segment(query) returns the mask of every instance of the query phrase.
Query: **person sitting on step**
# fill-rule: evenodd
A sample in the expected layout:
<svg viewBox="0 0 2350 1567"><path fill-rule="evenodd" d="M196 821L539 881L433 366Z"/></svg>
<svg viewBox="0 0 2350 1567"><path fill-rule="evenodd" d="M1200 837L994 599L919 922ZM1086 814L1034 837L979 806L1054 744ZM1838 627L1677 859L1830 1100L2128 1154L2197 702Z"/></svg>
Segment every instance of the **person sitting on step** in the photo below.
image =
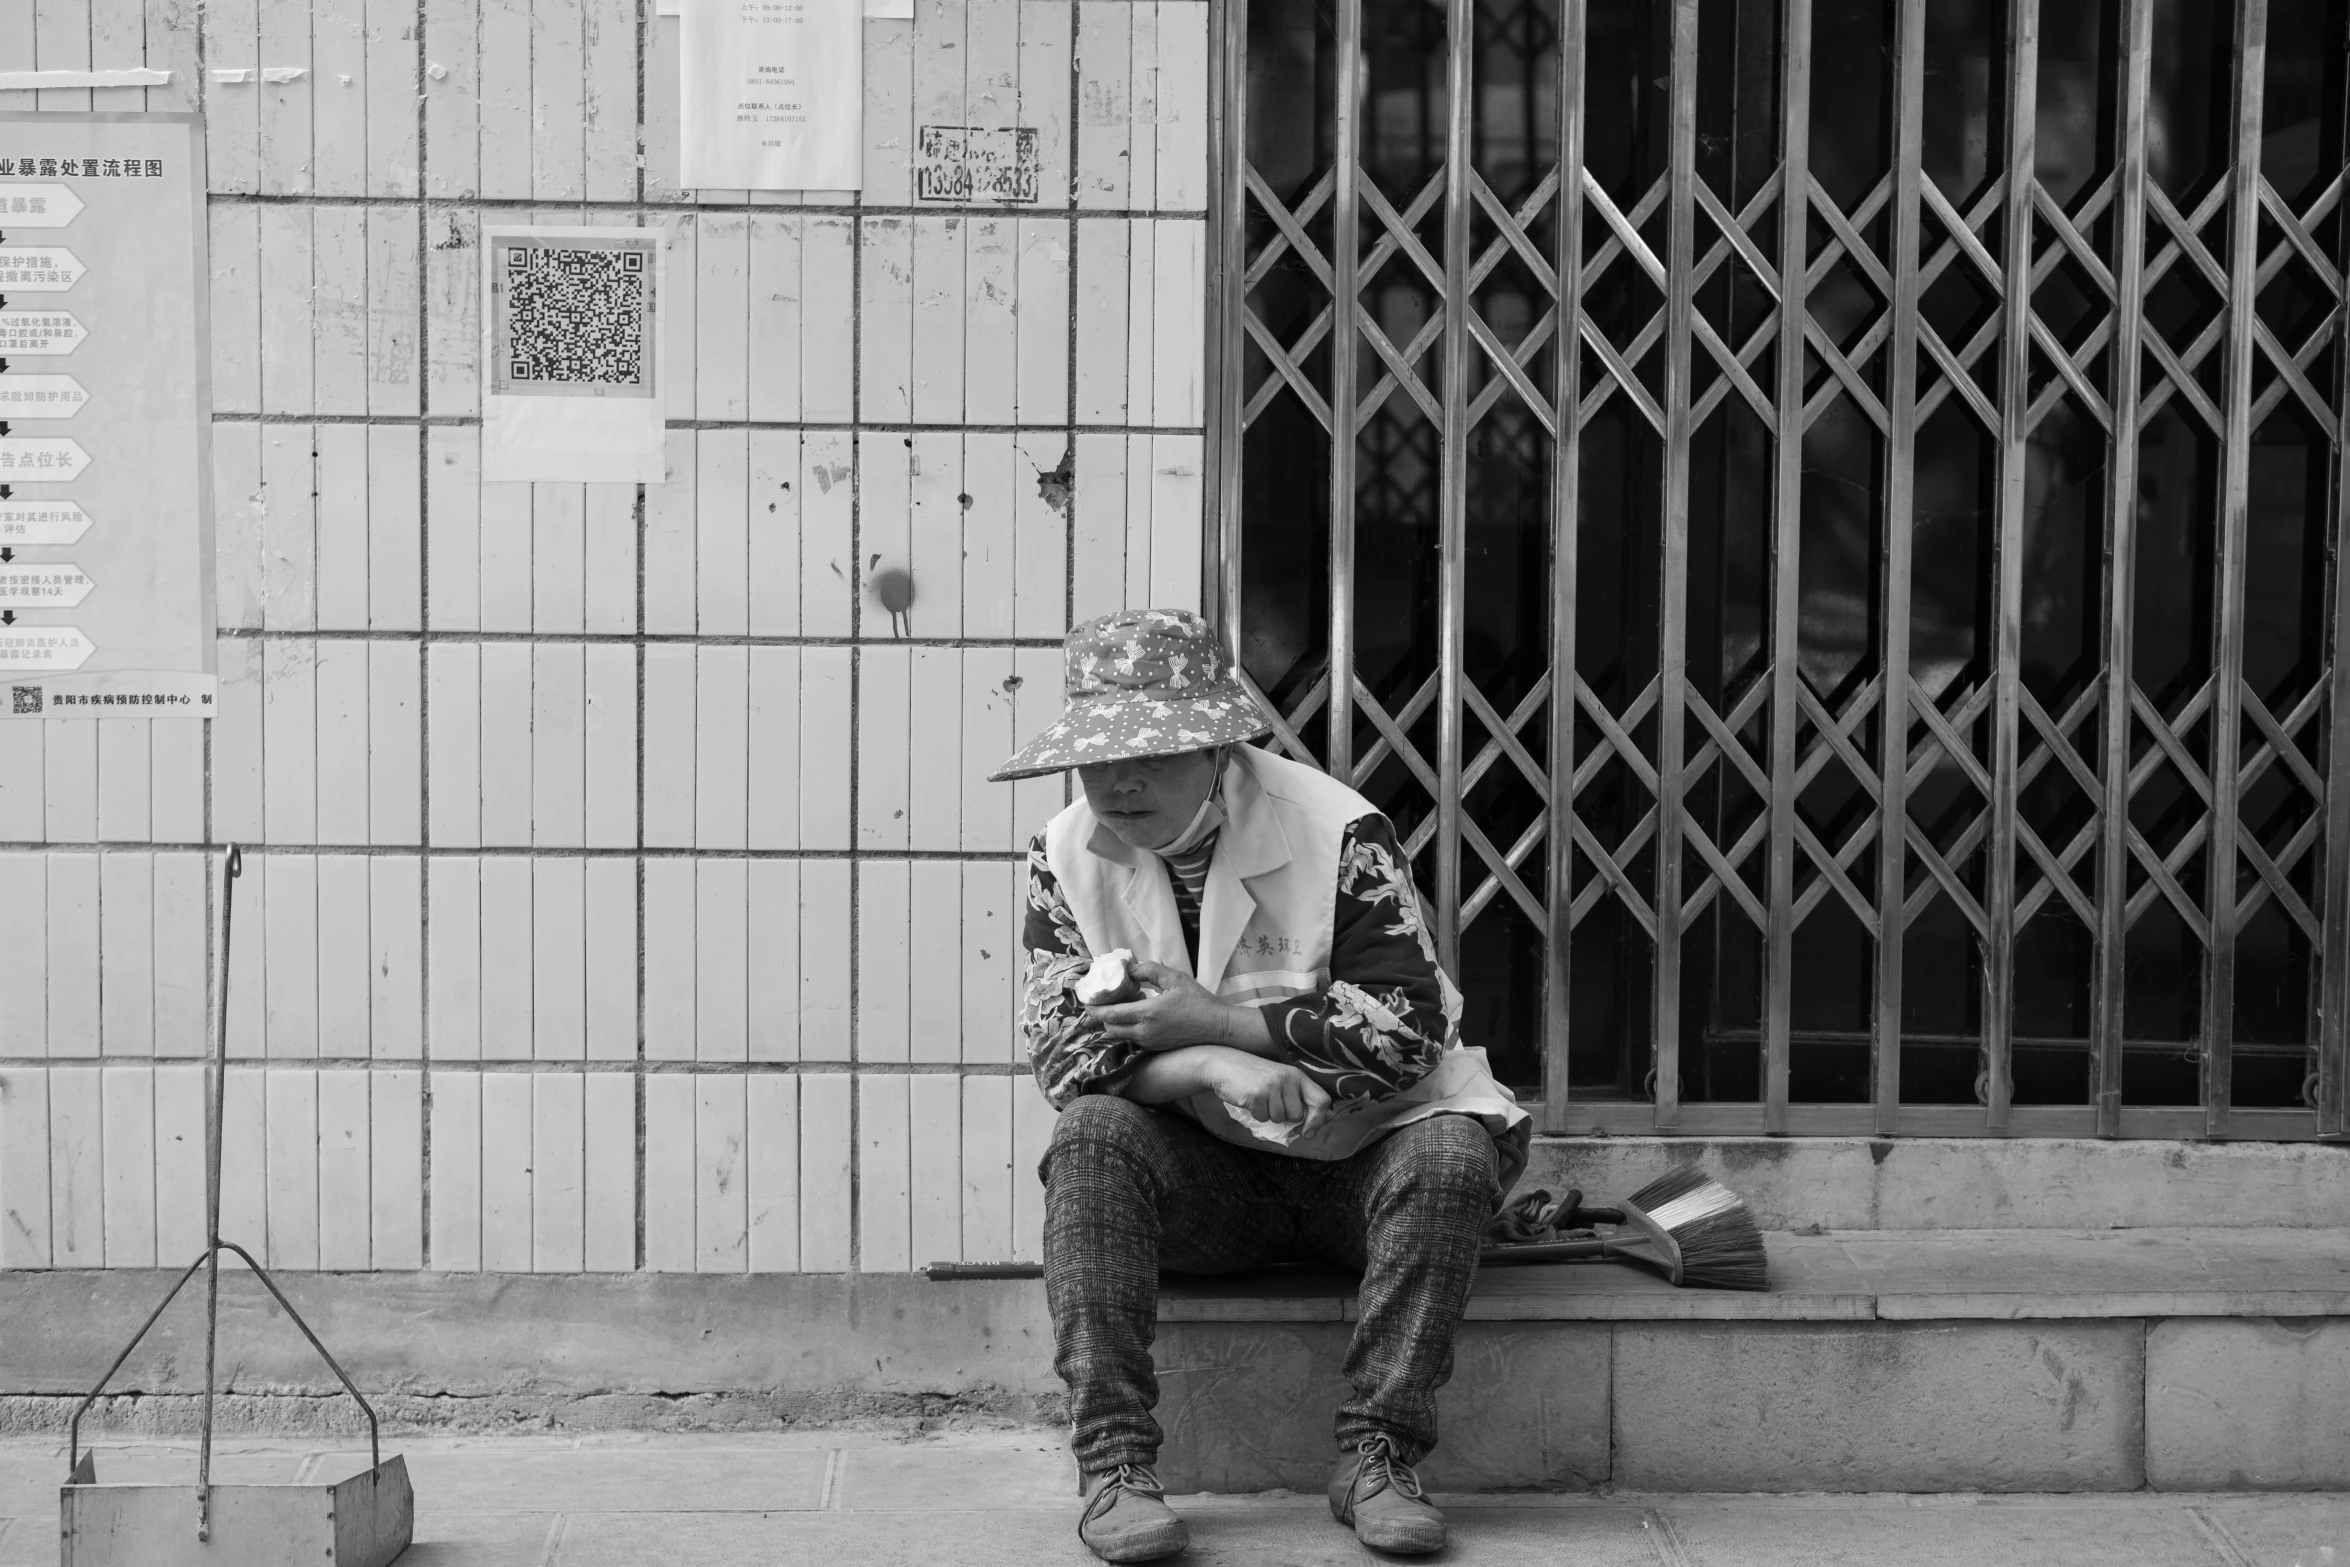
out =
<svg viewBox="0 0 2350 1567"><path fill-rule="evenodd" d="M1343 1370L1353 1394L1338 1409L1330 1507L1367 1544L1392 1551L1431 1552L1445 1543L1444 1517L1424 1496L1414 1467L1437 1442L1437 1390L1451 1374L1455 1332L1477 1268L1481 1229L1526 1163L1530 1118L1458 1036L1460 994L1439 960L1392 824L1358 793L1316 769L1247 744L1271 729L1208 626L1188 611L1114 613L1075 628L1065 640L1065 713L993 774L1000 781L1075 769L1083 792L1029 844L1022 1026L1036 1080L1059 1115L1039 1173L1045 1187L1044 1269L1059 1372L1069 1391L1084 1543L1105 1561L1147 1561L1183 1550L1187 1537L1154 1472L1161 1440L1152 1352L1160 1271L1220 1275L1310 1259L1361 1271L1360 1310ZM1126 949L1141 998L1087 1006L1077 995L1097 956Z"/></svg>

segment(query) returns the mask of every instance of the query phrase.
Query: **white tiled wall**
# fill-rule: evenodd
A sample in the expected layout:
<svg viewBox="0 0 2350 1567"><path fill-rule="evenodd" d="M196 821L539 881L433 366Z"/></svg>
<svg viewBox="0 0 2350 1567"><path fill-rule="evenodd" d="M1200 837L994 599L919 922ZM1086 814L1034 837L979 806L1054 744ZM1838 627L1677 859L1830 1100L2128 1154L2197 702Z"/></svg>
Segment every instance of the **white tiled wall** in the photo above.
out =
<svg viewBox="0 0 2350 1567"><path fill-rule="evenodd" d="M915 21L867 23L866 190L775 195L677 189L676 22L625 0L96 0L0 8L0 58L37 67L150 65L173 73L164 88L0 94L0 110L192 110L208 116L222 715L210 725L132 718L0 724L0 1267L176 1266L202 1245L203 1082L221 843L248 846L234 922L224 1203L228 1233L282 1268L877 1271L1036 1254L1036 1161L1052 1116L1022 1072L1013 1021L1021 845L1064 796L1059 780L992 786L985 771L1059 711L1058 641L1070 622L1122 606L1199 601L1207 34L1205 0L918 0ZM667 230L668 482L655 487L479 482L478 269L482 223L654 224ZM1043 186L1033 207L917 204L908 164L923 124L1034 128ZM209 68L305 66L289 84L200 80L196 27ZM894 622L866 586L891 567L912 574L913 606Z"/></svg>

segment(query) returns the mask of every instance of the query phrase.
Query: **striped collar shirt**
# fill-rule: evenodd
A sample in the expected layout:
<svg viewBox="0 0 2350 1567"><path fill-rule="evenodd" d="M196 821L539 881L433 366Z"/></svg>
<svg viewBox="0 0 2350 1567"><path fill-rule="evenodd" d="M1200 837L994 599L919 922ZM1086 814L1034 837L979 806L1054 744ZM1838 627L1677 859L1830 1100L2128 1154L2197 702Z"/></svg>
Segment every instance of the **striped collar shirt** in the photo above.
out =
<svg viewBox="0 0 2350 1567"><path fill-rule="evenodd" d="M1158 853L1169 872L1171 886L1187 949L1196 968L1198 961L1202 901L1205 884L1221 830L1211 833L1197 846L1182 854Z"/></svg>

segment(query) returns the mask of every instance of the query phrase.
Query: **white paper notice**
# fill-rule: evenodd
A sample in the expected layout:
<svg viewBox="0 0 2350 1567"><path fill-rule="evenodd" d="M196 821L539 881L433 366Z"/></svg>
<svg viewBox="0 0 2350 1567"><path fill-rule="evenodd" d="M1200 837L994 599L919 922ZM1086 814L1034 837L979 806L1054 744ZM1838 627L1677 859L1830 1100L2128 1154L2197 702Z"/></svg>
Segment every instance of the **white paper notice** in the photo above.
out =
<svg viewBox="0 0 2350 1567"><path fill-rule="evenodd" d="M681 184L689 189L850 190L861 188L862 118L862 0L684 0L681 16Z"/></svg>
<svg viewBox="0 0 2350 1567"><path fill-rule="evenodd" d="M913 16L913 0L863 0L863 14L868 19L890 19L911 20ZM685 0L656 0L655 15L673 17L681 15Z"/></svg>
<svg viewBox="0 0 2350 1567"><path fill-rule="evenodd" d="M491 481L625 483L661 483L664 477L665 411L659 378L663 240L660 230L484 226L482 231L484 347L482 478Z"/></svg>

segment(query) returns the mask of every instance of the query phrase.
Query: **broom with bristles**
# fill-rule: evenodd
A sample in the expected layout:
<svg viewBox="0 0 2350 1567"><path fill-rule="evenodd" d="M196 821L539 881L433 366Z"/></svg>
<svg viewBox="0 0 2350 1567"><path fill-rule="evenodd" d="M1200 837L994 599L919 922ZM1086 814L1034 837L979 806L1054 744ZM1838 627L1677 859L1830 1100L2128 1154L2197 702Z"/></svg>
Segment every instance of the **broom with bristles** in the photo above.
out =
<svg viewBox="0 0 2350 1567"><path fill-rule="evenodd" d="M1520 1196L1490 1222L1480 1264L1490 1266L1622 1258L1648 1264L1680 1286L1759 1290L1768 1289L1767 1256L1751 1211L1738 1195L1698 1169L1684 1167L1647 1184L1615 1210L1582 1208L1578 1191L1553 1204L1546 1190ZM1560 1232L1591 1224L1614 1225L1614 1234L1558 1239Z"/></svg>

